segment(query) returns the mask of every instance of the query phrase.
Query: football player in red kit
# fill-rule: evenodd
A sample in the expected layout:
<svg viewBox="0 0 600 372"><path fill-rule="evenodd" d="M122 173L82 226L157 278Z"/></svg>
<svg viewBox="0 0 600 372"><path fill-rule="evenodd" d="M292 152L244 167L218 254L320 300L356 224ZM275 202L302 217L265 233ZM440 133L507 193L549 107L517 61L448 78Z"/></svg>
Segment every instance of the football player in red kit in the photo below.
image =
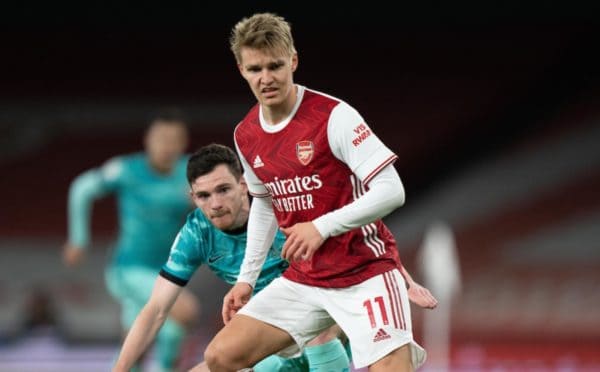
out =
<svg viewBox="0 0 600 372"><path fill-rule="evenodd" d="M238 281L224 299L223 316L226 326L216 335L204 354L211 371L234 371L250 366L270 354L293 355L320 332L337 322L349 339L356 369L368 366L370 371L409 371L419 367L425 359L425 352L413 339L407 290L394 237L380 219L404 204L404 187L393 165L397 156L380 141L357 111L342 100L294 83L292 77L299 63L289 24L282 17L269 13L260 13L240 21L233 29L230 41L241 74L248 83L258 102L235 129L235 143L243 165L249 190L254 197L249 216L247 248ZM283 275L250 300L254 285L278 227L288 236L281 255L291 263Z"/></svg>

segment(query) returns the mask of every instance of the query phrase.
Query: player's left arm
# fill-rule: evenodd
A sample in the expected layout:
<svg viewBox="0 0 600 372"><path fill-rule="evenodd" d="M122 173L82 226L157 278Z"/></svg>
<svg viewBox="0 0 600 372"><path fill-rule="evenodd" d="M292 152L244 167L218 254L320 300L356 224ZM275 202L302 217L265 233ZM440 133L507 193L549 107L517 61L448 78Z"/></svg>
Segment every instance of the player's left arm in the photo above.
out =
<svg viewBox="0 0 600 372"><path fill-rule="evenodd" d="M223 320L226 325L235 314L250 298L276 234L277 222L272 206L271 196L255 174L237 144L237 139L235 144L244 172L244 177L247 183L250 194L255 197L250 207L247 225L247 238L244 256L236 283L226 295L223 300L222 313Z"/></svg>
<svg viewBox="0 0 600 372"><path fill-rule="evenodd" d="M328 126L329 143L334 155L346 164L361 181L352 186L362 196L345 206L317 218L311 222L299 223L289 228L282 230L288 238L283 248L284 258L290 260L309 259L328 237L339 235L382 218L403 204L405 199L404 188L397 172L393 166L396 155L387 148L375 135L357 112L345 103L340 103L332 112ZM365 191L367 183L369 190Z"/></svg>
<svg viewBox="0 0 600 372"><path fill-rule="evenodd" d="M249 214L247 224L247 237L245 253L238 277L237 282L243 282L254 288L270 249L274 241L277 230L277 221L272 206L272 201L271 196L265 186L256 175L235 141L236 150L239 156L242 167L244 171L244 177L248 186L249 193L255 197L250 206Z"/></svg>
<svg viewBox="0 0 600 372"><path fill-rule="evenodd" d="M428 289L415 282L412 277L402 264L400 267L400 271L405 280L407 284L407 290L409 299L414 303L421 307L426 308L432 309L436 307L438 303L437 299L432 295Z"/></svg>
<svg viewBox="0 0 600 372"><path fill-rule="evenodd" d="M404 189L397 173L392 165L388 165L372 178L368 191L359 198L343 207L321 216L310 222L298 223L289 228L281 229L287 238L282 251L283 258L290 260L310 259L314 253L329 236L336 236L358 227L368 224L383 217L404 203Z"/></svg>

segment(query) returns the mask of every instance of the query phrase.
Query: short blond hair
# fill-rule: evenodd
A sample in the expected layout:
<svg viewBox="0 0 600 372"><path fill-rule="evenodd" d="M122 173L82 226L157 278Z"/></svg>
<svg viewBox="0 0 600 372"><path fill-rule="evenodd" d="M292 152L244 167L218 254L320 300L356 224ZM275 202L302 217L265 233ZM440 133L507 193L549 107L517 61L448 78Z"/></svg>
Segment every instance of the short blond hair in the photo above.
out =
<svg viewBox="0 0 600 372"><path fill-rule="evenodd" d="M248 18L244 18L233 27L230 38L230 47L238 63L241 63L241 49L244 47L282 53L291 57L296 52L291 31L291 25L282 17L272 13L257 13Z"/></svg>

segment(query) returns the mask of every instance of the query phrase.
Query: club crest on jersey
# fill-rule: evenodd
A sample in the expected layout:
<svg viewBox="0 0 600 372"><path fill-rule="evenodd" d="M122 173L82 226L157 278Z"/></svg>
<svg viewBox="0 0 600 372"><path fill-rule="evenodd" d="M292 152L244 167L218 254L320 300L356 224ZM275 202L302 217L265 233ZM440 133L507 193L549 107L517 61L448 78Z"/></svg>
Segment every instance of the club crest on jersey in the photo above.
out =
<svg viewBox="0 0 600 372"><path fill-rule="evenodd" d="M296 144L296 151L297 157L301 164L308 165L311 161L313 157L314 153L314 145L312 141L301 141Z"/></svg>

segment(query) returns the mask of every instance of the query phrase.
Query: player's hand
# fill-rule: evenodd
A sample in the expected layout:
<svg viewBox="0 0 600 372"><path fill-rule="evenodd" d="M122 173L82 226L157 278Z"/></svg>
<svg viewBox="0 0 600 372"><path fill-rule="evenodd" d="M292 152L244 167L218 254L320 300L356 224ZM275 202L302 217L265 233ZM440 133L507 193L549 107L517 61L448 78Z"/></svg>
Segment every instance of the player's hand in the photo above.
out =
<svg viewBox="0 0 600 372"><path fill-rule="evenodd" d="M318 248L322 245L325 240L321 235L312 222L301 222L303 223L298 223L288 228L281 228L281 230L287 237L282 249L282 258L289 261L306 260L310 260Z"/></svg>
<svg viewBox="0 0 600 372"><path fill-rule="evenodd" d="M74 245L70 243L66 243L63 247L63 260L64 264L68 267L73 267L79 265L83 261L85 254L85 250L81 247Z"/></svg>
<svg viewBox="0 0 600 372"><path fill-rule="evenodd" d="M252 295L253 289L251 285L243 282L239 282L235 284L225 296L223 301L222 312L222 317L225 325L229 322L237 312L240 309L247 303Z"/></svg>
<svg viewBox="0 0 600 372"><path fill-rule="evenodd" d="M408 291L407 289L409 300L421 307L425 308L432 309L436 307L438 303L437 299L432 295L428 289L424 287L413 281L409 285Z"/></svg>

